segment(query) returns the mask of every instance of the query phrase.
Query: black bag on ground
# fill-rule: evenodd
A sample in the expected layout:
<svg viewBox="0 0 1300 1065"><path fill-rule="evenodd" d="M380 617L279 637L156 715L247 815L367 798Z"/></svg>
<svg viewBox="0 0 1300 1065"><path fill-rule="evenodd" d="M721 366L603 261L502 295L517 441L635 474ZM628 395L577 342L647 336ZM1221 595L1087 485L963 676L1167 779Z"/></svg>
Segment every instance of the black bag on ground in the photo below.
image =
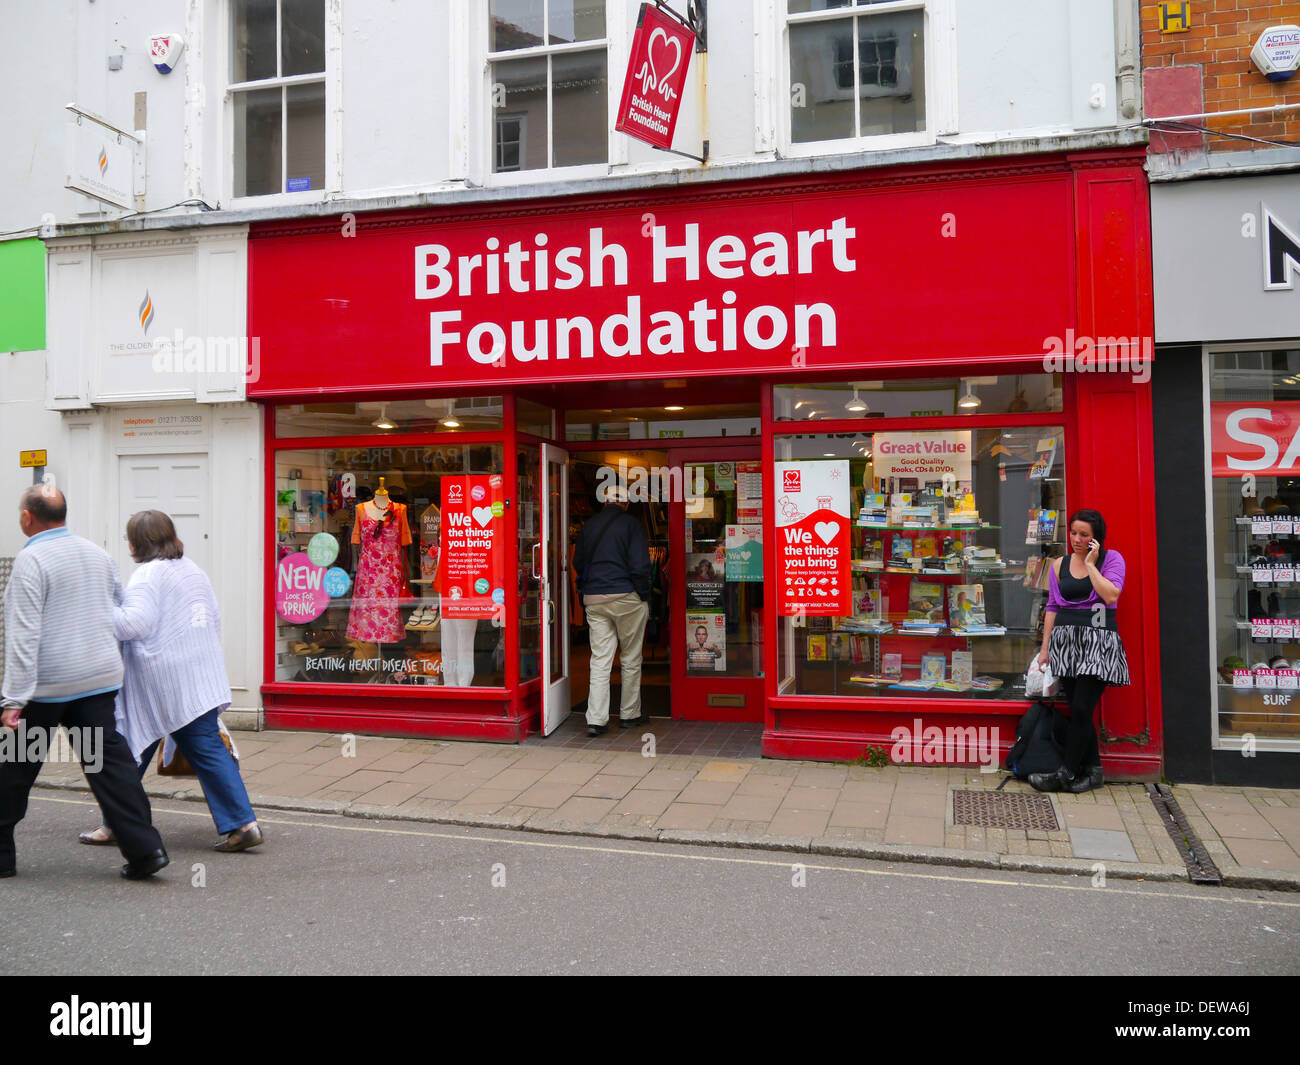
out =
<svg viewBox="0 0 1300 1065"><path fill-rule="evenodd" d="M1025 713L1017 724L1015 732L1016 739L1007 756L1006 769L1019 779L1027 779L1031 773L1053 773L1062 766L1067 725L1066 718L1055 706L1042 701L1036 701Z"/></svg>

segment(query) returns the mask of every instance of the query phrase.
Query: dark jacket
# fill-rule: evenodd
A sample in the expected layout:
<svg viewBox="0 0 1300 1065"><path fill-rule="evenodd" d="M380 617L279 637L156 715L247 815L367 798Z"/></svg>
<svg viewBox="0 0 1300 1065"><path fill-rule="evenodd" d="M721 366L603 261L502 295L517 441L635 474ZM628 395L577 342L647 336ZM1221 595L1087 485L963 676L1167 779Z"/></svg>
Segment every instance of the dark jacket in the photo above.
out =
<svg viewBox="0 0 1300 1065"><path fill-rule="evenodd" d="M651 566L647 539L641 522L613 503L609 503L584 525L579 537L574 560L579 592L584 595L611 594L634 592L644 601L649 601Z"/></svg>

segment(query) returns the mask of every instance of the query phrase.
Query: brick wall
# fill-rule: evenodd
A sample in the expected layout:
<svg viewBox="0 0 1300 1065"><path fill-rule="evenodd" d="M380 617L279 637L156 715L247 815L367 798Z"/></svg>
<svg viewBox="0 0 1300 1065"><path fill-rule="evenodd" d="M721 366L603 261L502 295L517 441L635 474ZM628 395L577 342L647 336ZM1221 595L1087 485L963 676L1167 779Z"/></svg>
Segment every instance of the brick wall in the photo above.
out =
<svg viewBox="0 0 1300 1065"><path fill-rule="evenodd" d="M1147 117L1263 107L1281 103L1300 105L1300 72L1285 82L1268 82L1249 59L1251 50L1263 30L1273 25L1300 24L1300 0L1282 3L1265 0L1190 0L1190 28L1185 32L1161 34L1158 2L1140 4L1144 108ZM1300 144L1300 108L1277 116L1264 115L1201 119L1197 124L1215 130ZM1210 152L1239 151L1269 147L1251 142L1199 134L1171 136L1152 133L1152 150L1194 149L1203 144Z"/></svg>

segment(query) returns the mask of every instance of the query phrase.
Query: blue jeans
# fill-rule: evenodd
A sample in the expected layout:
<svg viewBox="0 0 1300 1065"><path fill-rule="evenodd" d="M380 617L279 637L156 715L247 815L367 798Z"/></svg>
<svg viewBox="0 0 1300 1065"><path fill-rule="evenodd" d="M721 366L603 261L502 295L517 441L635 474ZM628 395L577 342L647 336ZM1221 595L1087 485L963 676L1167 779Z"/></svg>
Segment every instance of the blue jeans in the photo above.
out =
<svg viewBox="0 0 1300 1065"><path fill-rule="evenodd" d="M218 725L219 709L212 709L171 735L178 749L187 758L198 777L218 832L224 836L256 820L235 759L226 748L220 736ZM142 754L138 774L143 778L161 741L155 741Z"/></svg>

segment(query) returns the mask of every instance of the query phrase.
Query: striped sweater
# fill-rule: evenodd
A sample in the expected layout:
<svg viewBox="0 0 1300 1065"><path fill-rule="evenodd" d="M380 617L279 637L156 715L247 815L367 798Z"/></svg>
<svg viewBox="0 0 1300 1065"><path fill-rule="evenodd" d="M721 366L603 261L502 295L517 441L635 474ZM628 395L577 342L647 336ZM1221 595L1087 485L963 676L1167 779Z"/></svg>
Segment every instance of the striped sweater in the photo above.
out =
<svg viewBox="0 0 1300 1065"><path fill-rule="evenodd" d="M7 706L24 706L31 701L64 701L121 687L124 667L113 631L113 609L123 593L116 565L105 551L61 526L33 535L16 557L5 593L5 670L2 697Z"/></svg>

